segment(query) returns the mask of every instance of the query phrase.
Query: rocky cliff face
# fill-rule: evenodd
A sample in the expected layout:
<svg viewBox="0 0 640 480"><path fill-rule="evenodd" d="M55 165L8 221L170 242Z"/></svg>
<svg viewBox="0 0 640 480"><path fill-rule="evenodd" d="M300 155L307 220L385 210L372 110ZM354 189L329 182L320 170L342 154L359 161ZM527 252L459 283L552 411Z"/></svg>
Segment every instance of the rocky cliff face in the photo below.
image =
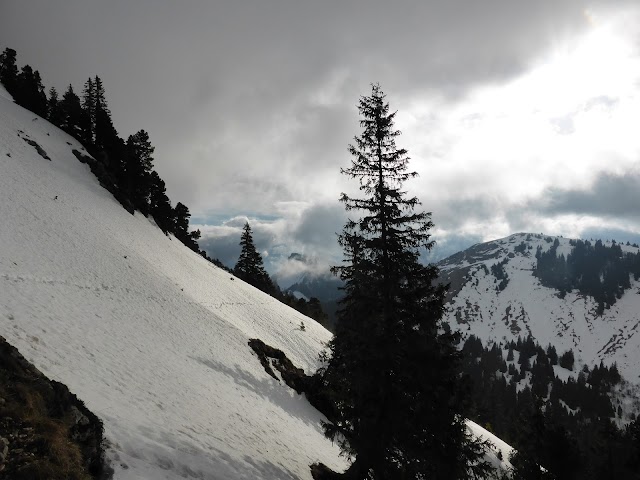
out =
<svg viewBox="0 0 640 480"><path fill-rule="evenodd" d="M0 336L0 478L23 479L43 478L52 479L77 479L100 478L107 475L103 457L103 426L99 418L87 409L83 403L61 383L48 379L22 356L16 349Z"/></svg>

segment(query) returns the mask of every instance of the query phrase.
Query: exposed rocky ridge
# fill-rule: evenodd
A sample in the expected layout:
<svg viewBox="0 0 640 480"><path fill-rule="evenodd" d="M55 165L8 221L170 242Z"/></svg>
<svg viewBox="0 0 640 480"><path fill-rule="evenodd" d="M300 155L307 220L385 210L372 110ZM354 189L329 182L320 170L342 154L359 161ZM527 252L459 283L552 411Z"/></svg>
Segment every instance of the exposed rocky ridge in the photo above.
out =
<svg viewBox="0 0 640 480"><path fill-rule="evenodd" d="M108 473L104 466L103 449L103 428L101 420L86 407L65 385L47 378L0 335L0 478L15 479L45 478L50 479L77 479L104 478Z"/></svg>

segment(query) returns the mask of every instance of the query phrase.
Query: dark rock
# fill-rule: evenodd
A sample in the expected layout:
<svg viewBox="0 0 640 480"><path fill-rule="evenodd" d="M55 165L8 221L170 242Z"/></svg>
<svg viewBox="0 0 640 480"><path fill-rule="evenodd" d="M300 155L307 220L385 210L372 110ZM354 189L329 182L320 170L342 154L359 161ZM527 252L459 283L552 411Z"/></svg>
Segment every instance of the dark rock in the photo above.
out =
<svg viewBox="0 0 640 480"><path fill-rule="evenodd" d="M317 463L310 466L311 473L314 480L336 480L344 477L344 475L335 472L325 465L321 463Z"/></svg>
<svg viewBox="0 0 640 480"><path fill-rule="evenodd" d="M8 456L4 454L4 468L0 478L38 478L43 472L47 472L44 478L63 478L60 473L51 474L49 469L64 463L56 457L68 455L79 459L78 465L85 473L97 478L105 474L103 439L103 426L101 420L94 414L62 383L50 380L30 363L0 335L0 393L6 402L0 406L0 431L10 447ZM4 448L0 438L0 455Z"/></svg>
<svg viewBox="0 0 640 480"><path fill-rule="evenodd" d="M39 155L45 159L51 161L50 157L47 154L40 146L38 143L32 140L27 138L21 137L25 142L34 147Z"/></svg>
<svg viewBox="0 0 640 480"><path fill-rule="evenodd" d="M335 407L331 399L331 393L327 391L320 372L310 376L305 374L303 369L297 367L289 360L284 352L268 345L258 339L250 339L248 343L257 356L266 372L275 379L279 381L278 377L273 370L272 366L279 372L285 384L300 394L304 393L309 403L325 416L330 421L336 418Z"/></svg>

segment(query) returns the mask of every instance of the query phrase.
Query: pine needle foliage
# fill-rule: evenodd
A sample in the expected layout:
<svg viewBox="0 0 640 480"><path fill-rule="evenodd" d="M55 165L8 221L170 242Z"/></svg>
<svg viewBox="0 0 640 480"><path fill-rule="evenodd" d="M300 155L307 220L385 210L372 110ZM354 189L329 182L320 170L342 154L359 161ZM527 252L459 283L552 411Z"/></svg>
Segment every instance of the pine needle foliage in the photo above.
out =
<svg viewBox="0 0 640 480"><path fill-rule="evenodd" d="M354 461L343 477L357 479L442 479L481 478L490 470L481 460L484 444L471 439L464 424L465 401L459 385L459 355L455 345L457 338L451 333L439 333L446 287L436 284L438 270L434 265L423 266L419 261L420 252L433 246L429 231L433 226L430 213L415 210L421 203L403 190L403 183L418 175L408 171L408 151L395 145L400 132L394 128L395 112L391 112L379 85L373 85L371 95L361 97L358 105L362 133L348 149L352 157L351 166L341 172L359 182L360 196L342 195L340 199L347 211L360 213L358 220L348 220L338 240L344 251L343 264L332 269L345 283L336 335L329 345L329 356L321 378L336 408L330 423L324 424L325 434L340 445L342 452Z"/></svg>

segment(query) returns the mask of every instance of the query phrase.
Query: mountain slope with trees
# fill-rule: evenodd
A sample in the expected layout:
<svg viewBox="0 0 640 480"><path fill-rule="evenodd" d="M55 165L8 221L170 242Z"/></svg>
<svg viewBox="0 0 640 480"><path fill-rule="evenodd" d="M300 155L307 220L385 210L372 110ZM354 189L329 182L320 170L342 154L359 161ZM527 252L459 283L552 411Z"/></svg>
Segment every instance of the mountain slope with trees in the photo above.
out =
<svg viewBox="0 0 640 480"><path fill-rule="evenodd" d="M16 51L6 47L0 57L0 81L17 104L46 119L81 142L91 156L98 161L88 160L89 164L103 186L132 214L137 210L146 216L152 216L160 228L166 233L172 233L187 246L207 258L205 253L200 251L196 241L200 236L200 231L189 231L189 209L179 201L174 208L166 194L165 183L153 168L153 148L147 131L141 130L129 136L126 141L120 137L113 124L107 102L104 84L98 76L88 78L84 85L81 98L70 83L60 100L55 88L50 89L48 99L39 72L27 64L18 72Z"/></svg>
<svg viewBox="0 0 640 480"><path fill-rule="evenodd" d="M451 284L445 317L453 330L460 331L464 338L474 335L486 343L517 341L530 335L541 345L553 345L558 352L573 350L578 369L585 365L591 369L603 362L608 367L615 362L622 376L633 384L640 381L640 283L636 275L640 249L637 245L617 243L613 241L585 241L536 234L520 233L502 239L479 244L439 262L442 282Z"/></svg>
<svg viewBox="0 0 640 480"><path fill-rule="evenodd" d="M242 281L238 280L164 233L145 215L127 213L72 151L83 151L79 141L11 101L0 85L0 333L46 376L67 385L103 422L107 444L105 455L116 479L152 478L249 479L277 480L295 478L311 480L309 465L319 460L339 472L347 467L337 448L321 435L322 416L300 395L267 374L247 343L256 337L284 351L295 365L312 374L319 366L319 353L331 335L323 327ZM47 161L27 139L47 153Z"/></svg>

